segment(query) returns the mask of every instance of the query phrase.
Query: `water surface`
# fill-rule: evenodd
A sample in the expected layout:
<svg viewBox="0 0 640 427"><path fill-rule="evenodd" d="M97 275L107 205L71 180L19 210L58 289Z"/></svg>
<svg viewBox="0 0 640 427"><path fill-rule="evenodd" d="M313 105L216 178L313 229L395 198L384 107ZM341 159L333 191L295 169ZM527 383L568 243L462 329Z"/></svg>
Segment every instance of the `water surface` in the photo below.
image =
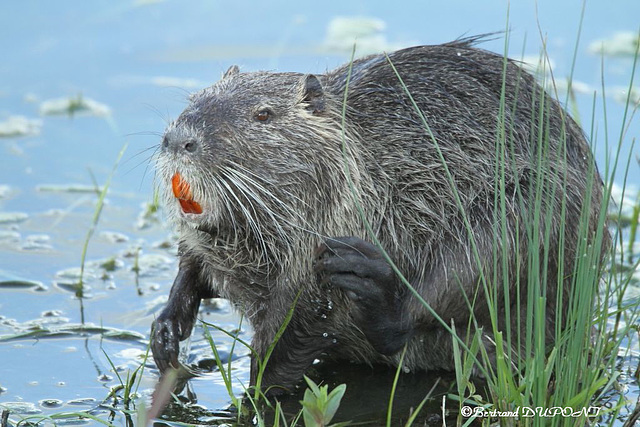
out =
<svg viewBox="0 0 640 427"><path fill-rule="evenodd" d="M351 42L342 42L339 16L361 19L348 22L346 33L360 31L358 45L364 50L387 50L410 45L440 43L463 36L505 30L507 13L505 2L410 2L365 1L345 2L329 0L321 3L189 1L73 1L63 2L0 2L0 46L4 56L0 68L0 349L0 405L10 406L14 412L45 414L96 407L119 382L111 364L123 375L140 364L146 350L150 322L163 305L177 269L172 235L159 214L144 219L145 205L151 202L154 176L149 160L167 122L185 108L187 93L212 84L233 63L245 70L259 69L321 73L348 60ZM581 116L587 134L598 140L595 150L600 169L605 169L606 152L618 142L624 109L622 90L630 81L632 59L624 53L624 38L616 34L637 31L640 2L628 0L616 2L594 2L587 5L573 78L577 100L570 108ZM537 1L526 1L511 5L509 17L510 55L515 58L537 58L544 40L559 88L570 74L580 15L577 2ZM104 185L123 145L129 146L114 176L98 225L88 247L85 275L86 291L82 307L69 285L77 282L83 245L91 225L97 201L96 184ZM190 382L201 406L213 410L226 407L230 401L219 376L214 371ZM202 317L226 329L235 329L240 318L222 301L203 307ZM210 360L200 329L195 332L188 358L193 361ZM593 53L589 45L600 39L614 40L622 39L623 48L603 56ZM233 375L247 384L249 363L246 350L237 349ZM139 388L141 396L149 395L158 375L150 361ZM634 120L624 136L623 154L640 133L640 123ZM503 53L504 41L500 36L482 46ZM212 331L223 353L230 350L229 338ZM638 164L630 166L630 182L636 186L640 180ZM606 88L607 128L603 121L602 85ZM241 337L249 341L252 332L245 325ZM590 125L596 91L595 124Z"/></svg>

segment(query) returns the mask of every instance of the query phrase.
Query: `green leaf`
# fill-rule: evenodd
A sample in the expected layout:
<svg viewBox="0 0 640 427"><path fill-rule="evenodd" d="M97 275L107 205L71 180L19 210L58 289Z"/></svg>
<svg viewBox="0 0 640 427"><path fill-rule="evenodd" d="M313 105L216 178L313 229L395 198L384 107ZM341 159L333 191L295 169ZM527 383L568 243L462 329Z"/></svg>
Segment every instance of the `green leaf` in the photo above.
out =
<svg viewBox="0 0 640 427"><path fill-rule="evenodd" d="M304 377L305 381L308 385L309 388L313 393L316 397L319 397L321 393L320 389L316 383L305 375Z"/></svg>
<svg viewBox="0 0 640 427"><path fill-rule="evenodd" d="M336 387L329 393L328 398L327 404L325 410L325 414L324 418L326 423L329 423L334 416L338 409L342 398L346 390L346 384L341 384Z"/></svg>

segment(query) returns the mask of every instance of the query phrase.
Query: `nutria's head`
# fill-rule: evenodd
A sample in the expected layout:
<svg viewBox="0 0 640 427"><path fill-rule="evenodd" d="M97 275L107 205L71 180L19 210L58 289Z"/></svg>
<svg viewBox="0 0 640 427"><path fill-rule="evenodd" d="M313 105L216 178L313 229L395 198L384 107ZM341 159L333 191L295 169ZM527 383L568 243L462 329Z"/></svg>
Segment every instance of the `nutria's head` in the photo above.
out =
<svg viewBox="0 0 640 427"><path fill-rule="evenodd" d="M189 106L166 130L157 160L157 170L169 216L180 224L200 229L224 240L245 239L248 234L262 240L286 241L302 230L308 233L325 233L319 226L325 227L333 206L343 205L343 198L351 198L344 177L339 104L332 101L316 76L293 73L240 73L237 67L231 67L218 83L191 96Z"/></svg>

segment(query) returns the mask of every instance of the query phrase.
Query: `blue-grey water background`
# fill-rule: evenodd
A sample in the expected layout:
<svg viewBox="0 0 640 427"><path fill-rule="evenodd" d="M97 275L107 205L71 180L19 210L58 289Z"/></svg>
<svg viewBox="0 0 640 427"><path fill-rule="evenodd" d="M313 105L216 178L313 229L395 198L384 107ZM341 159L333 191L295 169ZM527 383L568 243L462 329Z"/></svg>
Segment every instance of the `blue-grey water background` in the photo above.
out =
<svg viewBox="0 0 640 427"><path fill-rule="evenodd" d="M105 398L110 387L118 383L110 365L112 361L123 374L141 362L151 321L165 300L177 268L170 230L161 221L143 218L144 205L152 201L154 175L149 159L168 120L177 116L186 104L188 92L210 85L233 63L248 71L261 69L321 73L349 60L351 41L340 36L359 33L359 50L388 50L416 44L437 44L465 36L506 30L508 2L502 1L349 1L297 2L149 1L0 1L0 265L0 374L0 402L26 414L88 408ZM569 110L578 114L588 135L595 136L598 166L604 171L607 153L618 145L622 126L624 90L629 86L633 56L624 53L624 34L637 32L640 25L640 4L637 0L587 1L573 77L576 97ZM509 5L509 56L516 58L537 58L545 44L561 99L565 99L563 84L570 73L583 3L579 1L525 0ZM84 321L104 330L80 334L73 329L81 322L79 302L67 285L77 279L83 243L90 228L97 200L93 182L104 185L124 144L128 147L115 173L98 226L88 246L86 276L88 298L84 302ZM192 382L201 404L210 409L223 408L229 399L218 375L212 373ZM238 318L224 303L204 308L203 317L229 330L237 326ZM628 156L632 140L640 135L640 121L635 118L625 132L622 156ZM58 99L83 99L89 108L69 116ZM235 363L235 377L248 382L248 357L240 357ZM147 395L157 377L153 369L146 370L139 390ZM506 48L501 34L481 46L500 53ZM634 153L628 182L637 189L640 172ZM190 357L197 358L204 344L196 339ZM39 334L34 338L1 340L22 333ZM607 41L605 55L593 47L597 40ZM114 258L116 270L108 271L99 264ZM230 343L223 336L215 334L224 352ZM623 168L619 170L615 181L623 182ZM243 337L249 340L251 331L244 326ZM622 43L622 52L615 53L616 43ZM603 122L605 101L607 124Z"/></svg>

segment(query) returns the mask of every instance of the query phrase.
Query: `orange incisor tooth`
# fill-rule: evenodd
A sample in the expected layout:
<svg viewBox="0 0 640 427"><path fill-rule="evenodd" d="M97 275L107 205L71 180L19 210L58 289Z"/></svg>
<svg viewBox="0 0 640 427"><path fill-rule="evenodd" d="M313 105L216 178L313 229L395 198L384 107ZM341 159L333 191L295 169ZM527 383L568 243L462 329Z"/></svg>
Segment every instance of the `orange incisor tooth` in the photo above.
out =
<svg viewBox="0 0 640 427"><path fill-rule="evenodd" d="M191 213L198 214L202 213L202 209L200 205L196 202L187 200L179 199L179 202L184 213Z"/></svg>
<svg viewBox="0 0 640 427"><path fill-rule="evenodd" d="M172 188L174 196L178 199L180 205L184 213L193 213L198 214L202 213L202 208L200 204L193 200L193 197L190 184L183 179L180 174L176 172L172 178Z"/></svg>
<svg viewBox="0 0 640 427"><path fill-rule="evenodd" d="M181 199L188 200L192 199L192 194L190 185L182 178L180 174L176 172L172 178L172 187L175 198Z"/></svg>

